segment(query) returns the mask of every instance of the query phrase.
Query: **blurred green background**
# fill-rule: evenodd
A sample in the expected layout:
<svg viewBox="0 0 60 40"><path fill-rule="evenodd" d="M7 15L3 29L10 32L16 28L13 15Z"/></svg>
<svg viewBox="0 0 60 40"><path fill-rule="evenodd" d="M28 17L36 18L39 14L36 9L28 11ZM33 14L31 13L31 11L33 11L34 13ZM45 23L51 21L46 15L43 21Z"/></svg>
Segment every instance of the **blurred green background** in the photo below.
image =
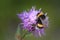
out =
<svg viewBox="0 0 60 40"><path fill-rule="evenodd" d="M15 40L15 35L17 28L17 26L20 21L17 16L16 14L22 12L22 11L30 9L32 6L36 6L36 9L42 8L43 11L48 13L49 19L50 22L49 27L46 31L46 36L41 37L39 38L35 38L32 36L25 37L25 40L60 40L60 0L0 0L0 40Z"/></svg>

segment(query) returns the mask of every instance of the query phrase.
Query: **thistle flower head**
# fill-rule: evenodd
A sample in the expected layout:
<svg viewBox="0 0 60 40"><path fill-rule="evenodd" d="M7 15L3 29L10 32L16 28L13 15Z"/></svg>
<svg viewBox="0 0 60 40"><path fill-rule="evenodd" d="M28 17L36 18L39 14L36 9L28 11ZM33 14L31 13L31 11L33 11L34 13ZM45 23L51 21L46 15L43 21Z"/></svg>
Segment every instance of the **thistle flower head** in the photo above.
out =
<svg viewBox="0 0 60 40"><path fill-rule="evenodd" d="M23 28L23 29L27 30L31 32L37 36L41 36L41 34L44 34L44 28L47 27L48 27L48 16L47 18L46 14L43 13L45 17L44 21L42 18L44 17L39 18L43 25L42 28L38 28L37 25L38 24L37 21L38 17L37 16L38 13L42 14L40 13L42 12L41 9L37 10L35 10L35 7L32 7L32 10L31 8L29 12L25 11L19 14L18 13L18 18L22 20ZM41 25L40 24L40 26L41 26Z"/></svg>

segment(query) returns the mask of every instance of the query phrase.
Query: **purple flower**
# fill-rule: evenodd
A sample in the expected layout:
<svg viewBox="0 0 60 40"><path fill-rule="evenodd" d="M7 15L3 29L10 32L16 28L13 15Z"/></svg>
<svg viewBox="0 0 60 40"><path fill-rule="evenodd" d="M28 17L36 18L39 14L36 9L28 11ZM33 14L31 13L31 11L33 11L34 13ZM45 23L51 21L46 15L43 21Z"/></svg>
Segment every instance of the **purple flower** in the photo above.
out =
<svg viewBox="0 0 60 40"><path fill-rule="evenodd" d="M44 15L43 17L40 18L41 22L42 22L43 26L42 28L37 27L37 18L38 20L37 14L42 12L41 9L37 10L35 10L35 7L31 7L33 8L29 10L31 11L27 12L25 11L19 14L17 14L20 20L21 18L22 22L23 26L22 25L23 29L28 30L28 31L33 33L33 35L38 36L44 35L44 32L45 28L49 27L48 26L48 19L47 14L41 13ZM45 17L44 21L42 18L44 18L44 16L45 16Z"/></svg>

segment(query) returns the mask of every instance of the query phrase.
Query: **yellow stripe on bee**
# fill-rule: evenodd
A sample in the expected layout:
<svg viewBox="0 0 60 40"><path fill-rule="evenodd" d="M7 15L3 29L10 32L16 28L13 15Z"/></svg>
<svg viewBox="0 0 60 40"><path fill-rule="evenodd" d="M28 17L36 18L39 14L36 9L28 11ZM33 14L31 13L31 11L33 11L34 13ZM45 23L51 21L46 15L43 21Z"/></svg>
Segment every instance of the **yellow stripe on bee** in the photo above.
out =
<svg viewBox="0 0 60 40"><path fill-rule="evenodd" d="M40 17L39 16L43 15L43 12L39 12L41 13L36 17Z"/></svg>
<svg viewBox="0 0 60 40"><path fill-rule="evenodd" d="M43 25L41 24L36 24L40 27L43 27Z"/></svg>

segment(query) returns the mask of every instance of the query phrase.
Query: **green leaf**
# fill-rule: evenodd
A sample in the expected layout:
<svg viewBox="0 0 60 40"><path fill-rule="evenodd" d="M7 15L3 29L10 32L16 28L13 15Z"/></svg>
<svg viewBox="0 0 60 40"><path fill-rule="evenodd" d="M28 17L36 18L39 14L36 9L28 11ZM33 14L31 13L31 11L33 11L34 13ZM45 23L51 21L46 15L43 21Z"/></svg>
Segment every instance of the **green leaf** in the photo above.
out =
<svg viewBox="0 0 60 40"><path fill-rule="evenodd" d="M23 31L22 26L24 25L20 24L19 23L16 34L22 36Z"/></svg>

